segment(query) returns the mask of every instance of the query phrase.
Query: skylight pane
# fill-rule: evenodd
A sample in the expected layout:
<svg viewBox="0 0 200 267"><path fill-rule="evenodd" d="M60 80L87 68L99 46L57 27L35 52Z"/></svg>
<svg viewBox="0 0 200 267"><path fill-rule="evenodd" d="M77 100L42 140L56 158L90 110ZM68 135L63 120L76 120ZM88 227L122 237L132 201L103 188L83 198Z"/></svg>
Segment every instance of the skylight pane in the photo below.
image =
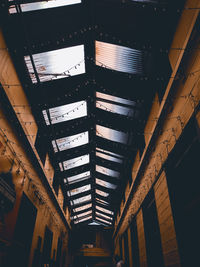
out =
<svg viewBox="0 0 200 267"><path fill-rule="evenodd" d="M37 72L40 82L42 82L54 80L64 78L81 74L85 73L85 68L84 49L84 45L75 46L56 50L35 54L33 54L33 59ZM24 57L32 82L37 84L37 80L35 75L33 66L29 55Z"/></svg>
<svg viewBox="0 0 200 267"><path fill-rule="evenodd" d="M92 216L88 216L88 217L81 219L76 220L78 221L74 221L75 224L79 223L92 219Z"/></svg>
<svg viewBox="0 0 200 267"><path fill-rule="evenodd" d="M132 107L136 105L136 102L122 98L106 94L98 92L96 92L96 96L97 98L101 98L107 100L113 101L114 102L123 104L132 106Z"/></svg>
<svg viewBox="0 0 200 267"><path fill-rule="evenodd" d="M80 207L73 209L73 212L78 212L82 211L86 209L88 209L92 207L92 204L86 204L88 205L84 205Z"/></svg>
<svg viewBox="0 0 200 267"><path fill-rule="evenodd" d="M70 198L70 196L73 196L77 194L82 193L91 189L91 185L89 184L78 188L72 189L74 190L67 191L67 194Z"/></svg>
<svg viewBox="0 0 200 267"><path fill-rule="evenodd" d="M63 151L69 149L86 144L90 141L89 140L88 132L82 132L82 133L67 137L58 139L57 140L53 140L52 143L54 150L54 152Z"/></svg>
<svg viewBox="0 0 200 267"><path fill-rule="evenodd" d="M109 112L118 114L130 117L133 117L134 113L134 110L131 108L124 107L119 105L113 104L112 104L98 100L96 102L96 107L98 108Z"/></svg>
<svg viewBox="0 0 200 267"><path fill-rule="evenodd" d="M20 5L22 12L24 12L38 10L50 8L52 8L64 6L70 5L77 4L81 3L81 0L47 0L49 1L44 1L32 3L20 4ZM16 7L13 4L9 9L9 13L17 13Z"/></svg>
<svg viewBox="0 0 200 267"><path fill-rule="evenodd" d="M95 226L100 225L102 224L92 221L94 222L87 224L90 225L97 225Z"/></svg>
<svg viewBox="0 0 200 267"><path fill-rule="evenodd" d="M120 176L120 173L116 171L106 168L102 166L96 165L96 171L105 175L110 176L117 178Z"/></svg>
<svg viewBox="0 0 200 267"><path fill-rule="evenodd" d="M106 205L110 204L108 202L99 198L96 198L96 201L100 203L101 204Z"/></svg>
<svg viewBox="0 0 200 267"><path fill-rule="evenodd" d="M86 196L70 201L71 206L72 205L74 205L78 204L91 200L91 194Z"/></svg>
<svg viewBox="0 0 200 267"><path fill-rule="evenodd" d="M110 196L108 195L110 194L103 191L96 189L96 193L104 197Z"/></svg>
<svg viewBox="0 0 200 267"><path fill-rule="evenodd" d="M65 183L69 182L67 183L71 184L85 180L90 178L90 171L89 171L73 176L69 177L65 179L64 180Z"/></svg>
<svg viewBox="0 0 200 267"><path fill-rule="evenodd" d="M105 127L98 125L96 125L96 134L101 137L107 139L111 140L112 141L121 143L126 144L128 141L128 134L120 131L114 130L110 128Z"/></svg>
<svg viewBox="0 0 200 267"><path fill-rule="evenodd" d="M99 151L101 151L101 152L109 154L119 158L123 158L123 156L112 152L110 151L105 150L97 147L96 149Z"/></svg>
<svg viewBox="0 0 200 267"><path fill-rule="evenodd" d="M96 154L96 156L103 158L107 160L113 161L118 163L122 163L123 161L124 160L114 157L108 155L97 151Z"/></svg>
<svg viewBox="0 0 200 267"><path fill-rule="evenodd" d="M96 215L104 217L106 219L114 220L113 219L113 218L103 214L96 211Z"/></svg>
<svg viewBox="0 0 200 267"><path fill-rule="evenodd" d="M127 73L134 74L142 74L143 72L142 52L139 50L113 44L97 41L95 42L96 46L96 65L109 69Z"/></svg>
<svg viewBox="0 0 200 267"><path fill-rule="evenodd" d="M82 165L90 163L89 162L89 154L85 155L71 159L63 162L64 170L69 170L69 169L77 167Z"/></svg>
<svg viewBox="0 0 200 267"><path fill-rule="evenodd" d="M110 224L111 226L112 223L101 218L96 216L96 219L103 222L107 224Z"/></svg>
<svg viewBox="0 0 200 267"><path fill-rule="evenodd" d="M103 208L99 206L96 206L96 209L108 214L112 215L115 214L111 211L107 209Z"/></svg>
<svg viewBox="0 0 200 267"><path fill-rule="evenodd" d="M80 214L76 215L72 217L73 220L79 218L89 215L93 214L92 213L92 210L89 211L85 212L84 212Z"/></svg>
<svg viewBox="0 0 200 267"><path fill-rule="evenodd" d="M87 105L86 101L79 101L74 103L63 105L58 107L52 108L49 109L50 120L52 124L54 124L58 123L75 119L87 116ZM48 125L50 124L49 121L46 110L44 110L43 113L46 124Z"/></svg>
<svg viewBox="0 0 200 267"><path fill-rule="evenodd" d="M96 183L104 187L111 189L116 189L117 187L118 186L113 184L100 179L96 178Z"/></svg>

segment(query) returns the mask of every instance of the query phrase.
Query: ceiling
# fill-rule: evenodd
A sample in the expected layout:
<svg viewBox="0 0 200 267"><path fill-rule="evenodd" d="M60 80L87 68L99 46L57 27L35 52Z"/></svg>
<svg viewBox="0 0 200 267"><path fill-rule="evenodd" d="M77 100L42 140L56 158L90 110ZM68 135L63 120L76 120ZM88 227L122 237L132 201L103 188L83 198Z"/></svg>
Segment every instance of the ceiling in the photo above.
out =
<svg viewBox="0 0 200 267"><path fill-rule="evenodd" d="M180 0L153 0L149 1L139 0L54 0L46 2L42 1L10 1L6 2L3 14L3 28L10 53L11 53L15 66L28 98L39 129L35 145L43 163L47 152L55 170L54 183L55 190L61 184L65 199L64 205L68 205L71 212L72 225L95 224L112 227L114 222L114 218L124 197L125 186L131 182L131 168L137 153L141 155L145 145L144 136L144 128L156 91L161 101L165 86L169 79L171 72L168 56L168 52L184 2Z"/></svg>

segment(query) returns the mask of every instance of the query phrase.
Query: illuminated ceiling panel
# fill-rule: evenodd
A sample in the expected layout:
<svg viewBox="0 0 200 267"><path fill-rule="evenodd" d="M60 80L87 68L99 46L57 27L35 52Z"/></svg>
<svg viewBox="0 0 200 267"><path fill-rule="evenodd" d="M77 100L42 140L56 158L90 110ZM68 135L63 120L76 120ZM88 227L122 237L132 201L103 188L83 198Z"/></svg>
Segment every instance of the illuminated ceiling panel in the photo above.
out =
<svg viewBox="0 0 200 267"><path fill-rule="evenodd" d="M64 181L66 183L71 184L85 180L90 178L90 171L88 171L77 175L65 178Z"/></svg>
<svg viewBox="0 0 200 267"><path fill-rule="evenodd" d="M96 193L104 197L108 197L109 195L110 194L103 191L96 189L96 191L95 189Z"/></svg>
<svg viewBox="0 0 200 267"><path fill-rule="evenodd" d="M58 139L52 141L53 149L54 147L54 152L63 151L69 149L86 144L89 142L89 136L87 130L86 132L82 132L82 133L67 137Z"/></svg>
<svg viewBox="0 0 200 267"><path fill-rule="evenodd" d="M67 191L67 195L70 197L71 196L73 196L77 194L82 193L91 189L91 185L89 183L88 185L82 186L69 191Z"/></svg>
<svg viewBox="0 0 200 267"><path fill-rule="evenodd" d="M107 221L101 218L96 216L96 219L103 222L104 223L111 225L112 223L109 221Z"/></svg>
<svg viewBox="0 0 200 267"><path fill-rule="evenodd" d="M106 201L99 198L96 198L96 201L101 204L103 205L107 205L110 204Z"/></svg>
<svg viewBox="0 0 200 267"><path fill-rule="evenodd" d="M85 73L85 66L84 45L79 45L77 46L69 47L51 51L35 54L32 55L34 64L40 81L41 82L49 81L64 78L81 74ZM30 56L25 56L24 59L30 75L31 79L33 83L37 83L37 80L31 60Z"/></svg>
<svg viewBox="0 0 200 267"><path fill-rule="evenodd" d="M116 189L117 187L118 186L113 184L100 179L96 178L96 183L104 187L111 189Z"/></svg>
<svg viewBox="0 0 200 267"><path fill-rule="evenodd" d="M110 169L97 165L96 166L96 171L105 175L110 176L117 178L120 176L120 173L116 171Z"/></svg>
<svg viewBox="0 0 200 267"><path fill-rule="evenodd" d="M89 225L93 226L92 225L98 226L96 225L101 225L101 224L94 221L93 222L88 224Z"/></svg>
<svg viewBox="0 0 200 267"><path fill-rule="evenodd" d="M108 214L113 215L114 213L113 212L109 210L96 205L96 209Z"/></svg>
<svg viewBox="0 0 200 267"><path fill-rule="evenodd" d="M102 213L100 213L96 211L96 213L95 211L96 215L104 217L106 219L114 220L113 219L113 218Z"/></svg>
<svg viewBox="0 0 200 267"><path fill-rule="evenodd" d="M72 205L74 205L86 202L87 201L91 200L91 194L74 200L71 200L70 203Z"/></svg>
<svg viewBox="0 0 200 267"><path fill-rule="evenodd" d="M85 101L79 101L73 103L60 106L59 107L51 108L48 110L43 110L43 114L45 121L47 125L54 124L58 123L75 119L87 116L87 102ZM47 113L49 113L49 118L47 114Z"/></svg>
<svg viewBox="0 0 200 267"><path fill-rule="evenodd" d="M80 214L73 216L72 219L75 220L78 218L85 217L83 216L91 215L92 214L92 210L86 212L84 212Z"/></svg>
<svg viewBox="0 0 200 267"><path fill-rule="evenodd" d="M99 136L106 139L116 142L123 143L123 144L127 144L128 140L128 134L120 131L114 130L110 128L105 127L98 125L96 125L96 132L97 136Z"/></svg>
<svg viewBox="0 0 200 267"><path fill-rule="evenodd" d="M77 167L82 165L90 163L89 162L89 154L81 156L68 160L63 162L64 170L69 170L69 169ZM60 168L62 172L62 168L60 166ZM59 163L59 167L60 165L62 163Z"/></svg>
<svg viewBox="0 0 200 267"><path fill-rule="evenodd" d="M113 161L118 163L122 163L124 161L121 159L119 159L115 157L111 156L108 155L100 152L96 151L96 156L101 157L99 158L103 158L107 160Z"/></svg>
<svg viewBox="0 0 200 267"><path fill-rule="evenodd" d="M38 10L50 8L52 8L64 6L70 5L77 4L81 3L81 0L47 0L49 1L44 1L32 3L20 4L20 7L23 13L24 12ZM16 7L13 4L9 9L9 13L17 13ZM12 1L13 0L9 1L12 2Z"/></svg>
<svg viewBox="0 0 200 267"><path fill-rule="evenodd" d="M142 52L138 50L126 47L108 43L97 41L95 42L96 48L96 65L109 69L127 73L134 74L142 74L143 72Z"/></svg>
<svg viewBox="0 0 200 267"><path fill-rule="evenodd" d="M134 110L131 108L124 107L119 105L109 103L98 100L96 102L96 107L103 110L114 113L130 117L133 117L134 113Z"/></svg>
<svg viewBox="0 0 200 267"><path fill-rule="evenodd" d="M78 212L82 211L86 209L88 209L92 207L92 204L86 204L88 205L84 205L80 207L76 208L73 209L73 212Z"/></svg>
<svg viewBox="0 0 200 267"><path fill-rule="evenodd" d="M74 221L75 224L79 223L92 219L92 216L88 216L88 217L81 219L76 220L78 221Z"/></svg>
<svg viewBox="0 0 200 267"><path fill-rule="evenodd" d="M101 152L114 156L118 158L125 158L121 155L117 154L110 151L105 150L97 147L96 149Z"/></svg>
<svg viewBox="0 0 200 267"><path fill-rule="evenodd" d="M113 96L111 95L98 92L96 92L96 97L99 98L115 102L119 104L123 104L128 105L133 107L136 106L136 102L132 101L133 100L129 100L119 97Z"/></svg>

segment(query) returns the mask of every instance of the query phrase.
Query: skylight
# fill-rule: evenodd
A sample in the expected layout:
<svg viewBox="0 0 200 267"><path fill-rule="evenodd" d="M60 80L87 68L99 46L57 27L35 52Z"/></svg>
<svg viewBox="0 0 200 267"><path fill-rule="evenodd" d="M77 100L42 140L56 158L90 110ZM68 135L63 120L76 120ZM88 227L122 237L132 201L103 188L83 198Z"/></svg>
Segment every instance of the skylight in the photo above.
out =
<svg viewBox="0 0 200 267"><path fill-rule="evenodd" d="M101 152L112 155L113 156L120 158L125 158L121 155L117 154L110 151L105 150L97 147L96 149Z"/></svg>
<svg viewBox="0 0 200 267"><path fill-rule="evenodd" d="M88 217L81 219L76 220L78 221L74 221L75 224L79 223L92 219L92 216L88 216Z"/></svg>
<svg viewBox="0 0 200 267"><path fill-rule="evenodd" d="M98 100L96 102L96 107L103 110L114 113L130 117L133 117L134 113L134 110L131 108L124 107L119 105L109 103Z"/></svg>
<svg viewBox="0 0 200 267"><path fill-rule="evenodd" d="M69 191L67 191L67 194L69 197L77 194L82 193L91 189L91 185L89 183L88 185L82 186Z"/></svg>
<svg viewBox="0 0 200 267"><path fill-rule="evenodd" d="M96 201L101 204L103 205L107 205L110 204L106 201L99 198L96 198Z"/></svg>
<svg viewBox="0 0 200 267"><path fill-rule="evenodd" d="M48 109L50 110L43 110L43 114L46 124L47 125L54 124L58 123L75 119L87 116L87 102L85 101L80 101L76 102L60 106L53 108ZM49 116L48 118L47 112L49 112Z"/></svg>
<svg viewBox="0 0 200 267"><path fill-rule="evenodd" d="M109 155L96 151L96 156L103 158L107 160L113 161L118 163L122 163L123 161L123 160Z"/></svg>
<svg viewBox="0 0 200 267"><path fill-rule="evenodd" d="M89 154L81 156L68 160L63 162L64 171L65 170L69 170L69 169L77 167L82 165L90 163L89 162ZM60 168L62 172L62 168L60 167ZM60 162L59 165L60 166L60 164L62 165Z"/></svg>
<svg viewBox="0 0 200 267"><path fill-rule="evenodd" d="M89 225L97 225L95 226L100 225L101 225L101 224L94 221L93 222L88 224Z"/></svg>
<svg viewBox="0 0 200 267"><path fill-rule="evenodd" d="M104 217L106 219L113 220L113 218L106 215L102 213L100 213L96 211L96 215Z"/></svg>
<svg viewBox="0 0 200 267"><path fill-rule="evenodd" d="M113 44L97 41L95 42L96 46L96 65L109 69L127 73L134 74L142 74L143 72L143 67L142 52L139 50Z"/></svg>
<svg viewBox="0 0 200 267"><path fill-rule="evenodd" d="M129 105L130 106L134 107L136 104L136 102L129 100L123 98L110 95L98 92L96 92L96 96L97 98L101 98L107 100L121 104Z"/></svg>
<svg viewBox="0 0 200 267"><path fill-rule="evenodd" d="M24 12L38 10L50 8L52 8L64 6L70 5L77 4L81 3L81 0L49 0L47 1L36 2L32 3L20 4L20 7L23 13ZM9 13L17 13L16 7L13 4L9 9Z"/></svg>
<svg viewBox="0 0 200 267"><path fill-rule="evenodd" d="M128 134L120 131L114 130L110 128L105 127L98 125L96 125L96 134L101 137L112 141L121 143L126 144L128 141Z"/></svg>
<svg viewBox="0 0 200 267"><path fill-rule="evenodd" d="M103 222L107 224L110 224L111 226L112 223L101 218L96 216L96 219Z"/></svg>
<svg viewBox="0 0 200 267"><path fill-rule="evenodd" d="M110 176L117 178L120 176L120 173L116 171L106 168L102 166L96 165L96 171L105 175Z"/></svg>
<svg viewBox="0 0 200 267"><path fill-rule="evenodd" d="M96 193L104 197L110 196L108 195L110 194L103 191L96 189Z"/></svg>
<svg viewBox="0 0 200 267"><path fill-rule="evenodd" d="M34 63L40 82L42 82L54 80L64 78L81 74L85 73L85 66L84 45L80 45L76 46L50 51L36 54L32 54ZM37 84L37 80L34 71L30 56L26 56L24 57L32 82Z"/></svg>
<svg viewBox="0 0 200 267"><path fill-rule="evenodd" d="M72 205L74 205L86 202L87 201L91 200L91 194L80 198L78 198L77 199L70 201L71 206Z"/></svg>
<svg viewBox="0 0 200 267"><path fill-rule="evenodd" d="M118 186L113 184L100 179L96 178L96 183L104 187L111 189L116 189L117 187Z"/></svg>
<svg viewBox="0 0 200 267"><path fill-rule="evenodd" d="M84 211L82 210L88 209L92 207L92 206L91 202L90 204L84 205L80 207L76 208L73 209L74 214L76 212Z"/></svg>
<svg viewBox="0 0 200 267"><path fill-rule="evenodd" d="M107 209L103 208L99 206L96 206L96 209L108 214L112 215L115 214L111 211Z"/></svg>
<svg viewBox="0 0 200 267"><path fill-rule="evenodd" d="M84 212L80 214L73 216L72 219L80 218L85 216L90 215L92 214L92 210L86 212Z"/></svg>
<svg viewBox="0 0 200 267"><path fill-rule="evenodd" d="M67 137L58 139L57 140L53 140L52 143L54 150L54 152L63 151L69 149L86 144L90 141L89 140L88 132L84 132L71 136Z"/></svg>
<svg viewBox="0 0 200 267"><path fill-rule="evenodd" d="M77 175L65 178L64 181L66 184L68 181L68 184L71 184L85 180L90 178L90 171L88 171Z"/></svg>

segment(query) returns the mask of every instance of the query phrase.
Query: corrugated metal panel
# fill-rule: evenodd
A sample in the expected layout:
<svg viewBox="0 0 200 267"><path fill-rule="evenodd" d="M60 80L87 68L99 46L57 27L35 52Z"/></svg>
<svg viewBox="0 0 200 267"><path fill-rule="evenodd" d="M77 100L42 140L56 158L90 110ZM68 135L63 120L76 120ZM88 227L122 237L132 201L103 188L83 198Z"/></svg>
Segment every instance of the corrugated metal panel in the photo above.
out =
<svg viewBox="0 0 200 267"><path fill-rule="evenodd" d="M31 3L21 4L20 5L22 12L24 12L38 10L50 8L52 8L64 6L70 5L77 4L81 3L81 0L47 0L49 1L44 1ZM17 11L14 5L9 8L9 13L17 13ZM12 2L11 0L10 2Z"/></svg>
<svg viewBox="0 0 200 267"><path fill-rule="evenodd" d="M42 82L64 78L81 74L85 73L85 66L84 45L75 46L56 50L35 54L33 54L33 60L41 83ZM34 71L31 61L30 56L25 56L24 58L31 78L33 83L37 83L36 77Z"/></svg>
<svg viewBox="0 0 200 267"><path fill-rule="evenodd" d="M96 46L96 65L113 70L133 74L143 74L143 67L142 52L138 50L126 47L108 43L97 41L95 42Z"/></svg>

